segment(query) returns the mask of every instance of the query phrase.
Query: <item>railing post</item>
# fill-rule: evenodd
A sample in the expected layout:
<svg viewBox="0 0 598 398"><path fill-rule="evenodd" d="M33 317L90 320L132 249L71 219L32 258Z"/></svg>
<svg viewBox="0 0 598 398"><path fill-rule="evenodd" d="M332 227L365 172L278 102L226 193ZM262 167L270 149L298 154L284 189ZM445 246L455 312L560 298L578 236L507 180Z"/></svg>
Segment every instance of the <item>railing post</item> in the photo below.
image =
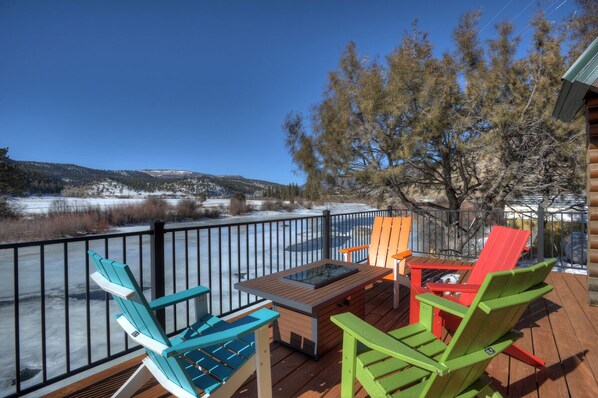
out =
<svg viewBox="0 0 598 398"><path fill-rule="evenodd" d="M538 249L537 257L539 262L544 261L544 248L545 242L544 219L544 209L542 206L538 206L537 219L537 251Z"/></svg>
<svg viewBox="0 0 598 398"><path fill-rule="evenodd" d="M323 220L322 243L322 259L331 259L331 216L329 210L323 210Z"/></svg>
<svg viewBox="0 0 598 398"><path fill-rule="evenodd" d="M151 236L151 298L153 300L165 296L165 276L164 253L164 227L165 223L161 221L156 221L151 224L151 229L153 233ZM157 321L165 328L165 309L157 310L156 312Z"/></svg>
<svg viewBox="0 0 598 398"><path fill-rule="evenodd" d="M387 208L388 216L391 217L393 216L393 208L390 204Z"/></svg>

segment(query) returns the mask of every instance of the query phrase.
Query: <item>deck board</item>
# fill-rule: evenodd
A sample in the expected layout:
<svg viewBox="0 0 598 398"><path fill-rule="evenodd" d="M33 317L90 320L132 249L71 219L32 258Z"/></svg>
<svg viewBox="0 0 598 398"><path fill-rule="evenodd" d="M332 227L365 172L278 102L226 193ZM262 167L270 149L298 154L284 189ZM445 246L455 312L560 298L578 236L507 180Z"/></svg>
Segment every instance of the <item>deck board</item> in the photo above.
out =
<svg viewBox="0 0 598 398"><path fill-rule="evenodd" d="M518 344L546 361L546 368L537 370L501 354L487 368L493 384L505 397L567 397L598 396L598 307L588 306L585 276L551 273L547 281L555 287L553 291L531 305L519 324L525 336ZM273 342L271 346L273 393L274 397L340 397L340 345L324 355L317 361L286 346ZM409 290L406 278L402 282L400 308L392 310L392 285L388 282L376 283L366 291L366 320L382 330L391 330L406 325L408 320ZM66 397L75 398L107 396L116 390L135 369L140 359L136 358L54 392L48 397ZM171 397L151 379L136 396L140 398ZM235 393L235 397L254 397L256 390L255 376ZM367 393L358 385L356 391L356 397L366 397Z"/></svg>

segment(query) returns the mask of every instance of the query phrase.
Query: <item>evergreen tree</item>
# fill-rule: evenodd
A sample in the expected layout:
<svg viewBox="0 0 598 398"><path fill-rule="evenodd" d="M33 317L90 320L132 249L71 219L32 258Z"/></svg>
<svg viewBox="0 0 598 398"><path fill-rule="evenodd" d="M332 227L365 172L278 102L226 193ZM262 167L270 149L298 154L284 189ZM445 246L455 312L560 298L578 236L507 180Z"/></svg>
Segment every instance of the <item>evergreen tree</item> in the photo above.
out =
<svg viewBox="0 0 598 398"><path fill-rule="evenodd" d="M582 188L582 129L579 124L567 125L552 119L551 114L560 86L560 78L566 69L566 60L560 55L563 37L555 33L546 19L539 14L533 21L534 34L531 48L526 58L514 59L520 38L514 37L512 24L505 22L497 24L497 38L483 46L478 39L478 12L470 12L461 18L454 32L456 53L434 57L428 35L415 27L383 63L361 59L354 44L350 43L341 56L337 70L330 73L322 101L314 108L310 130L300 115L288 114L285 124L288 146L294 161L307 176L307 187L333 185L376 196L381 192L397 198L408 208L421 209L417 199L423 195L440 194L441 198L433 206L451 211L444 224L467 234L484 225L483 217L472 225L460 225L459 210L466 200L475 202L483 209L502 208L508 195L541 194L546 202L564 192L580 192Z"/></svg>

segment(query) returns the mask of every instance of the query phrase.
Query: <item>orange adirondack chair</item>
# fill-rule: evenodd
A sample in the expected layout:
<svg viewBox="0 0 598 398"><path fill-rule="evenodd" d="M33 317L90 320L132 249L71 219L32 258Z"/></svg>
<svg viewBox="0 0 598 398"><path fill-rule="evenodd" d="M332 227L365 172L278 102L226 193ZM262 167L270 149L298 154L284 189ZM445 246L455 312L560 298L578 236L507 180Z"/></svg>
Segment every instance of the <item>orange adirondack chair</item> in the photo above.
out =
<svg viewBox="0 0 598 398"><path fill-rule="evenodd" d="M410 324L417 323L419 319L419 303L415 296L423 293L430 292L449 299L466 306L471 305L481 284L488 273L514 269L523 251L527 251L526 244L530 236L530 232L499 226L494 226L474 266L459 266L427 263L421 264L410 262L411 274ZM452 284L442 283L422 283L422 271L427 270L471 270L470 275L465 283ZM447 330L456 330L462 319L437 309L434 313L433 332L436 336L440 337L443 325ZM530 353L515 346L512 346L504 352L533 366L544 366L544 361ZM444 293L462 293L457 296L444 296Z"/></svg>
<svg viewBox="0 0 598 398"><path fill-rule="evenodd" d="M339 250L343 255L345 261L351 262L351 253L368 248L368 264L383 267L393 268L394 272L383 279L392 281L394 285L394 297L393 304L394 308L398 308L399 304L399 287L398 276L405 274L405 267L406 259L412 255L412 251L408 248L408 242L411 224L411 217L375 217L372 230L370 244L341 249Z"/></svg>

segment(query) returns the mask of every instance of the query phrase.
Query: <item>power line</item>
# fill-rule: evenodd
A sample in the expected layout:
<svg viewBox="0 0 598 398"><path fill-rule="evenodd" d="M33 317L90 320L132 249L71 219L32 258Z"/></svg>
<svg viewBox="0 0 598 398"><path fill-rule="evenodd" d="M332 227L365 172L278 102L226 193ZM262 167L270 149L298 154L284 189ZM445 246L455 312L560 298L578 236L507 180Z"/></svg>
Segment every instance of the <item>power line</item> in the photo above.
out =
<svg viewBox="0 0 598 398"><path fill-rule="evenodd" d="M546 19L548 17L556 11L568 1L569 0L565 0L558 4L558 6L548 13L547 13L550 8L555 4L558 2L554 1L545 11L544 9ZM523 36L527 34L533 28L530 24L530 22L529 22L518 32L517 32L516 36L520 35Z"/></svg>
<svg viewBox="0 0 598 398"><path fill-rule="evenodd" d="M496 18L499 15L511 4L513 0L510 0L498 13L493 16L479 32L480 33L490 25Z"/></svg>

